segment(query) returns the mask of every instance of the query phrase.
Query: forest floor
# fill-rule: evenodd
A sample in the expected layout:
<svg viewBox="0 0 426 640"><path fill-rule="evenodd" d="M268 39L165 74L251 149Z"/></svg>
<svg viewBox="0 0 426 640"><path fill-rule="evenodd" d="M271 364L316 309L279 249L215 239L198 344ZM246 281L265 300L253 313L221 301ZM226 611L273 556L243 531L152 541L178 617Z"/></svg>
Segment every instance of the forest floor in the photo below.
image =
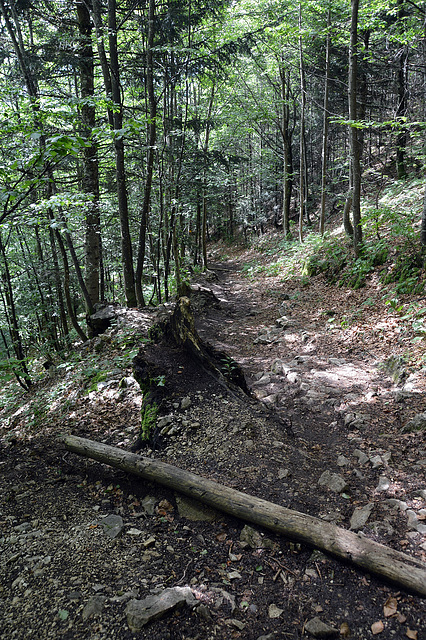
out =
<svg viewBox="0 0 426 640"><path fill-rule="evenodd" d="M117 326L77 350L74 359L38 383L32 392L12 401L2 396L0 443L0 637L9 639L60 638L67 640L185 640L332 637L364 639L426 639L426 600L313 549L199 506L164 488L68 452L57 438L62 433L71 433L129 450L140 428L141 390L132 376L131 358L140 347L164 373L164 396L159 413L163 432L157 448L140 452L242 491L362 533L378 542L426 561L426 432L409 421L425 411L424 347L402 320L403 310L386 305L386 294L374 273L364 288L356 291L327 284L323 277L286 279L261 272L249 279L243 265L269 259L249 250L229 250L226 260L221 260L221 247L212 249L210 274L196 279L201 288L193 300L199 336L224 351L242 366L255 400L248 401L228 389L176 348L148 342L148 330L155 318L154 311L117 309ZM129 616L129 602L163 594L166 588L189 587L198 605L182 607L137 629ZM216 303L202 301L206 288L214 292ZM403 299L407 308L415 297ZM233 367L231 358L223 366Z"/></svg>

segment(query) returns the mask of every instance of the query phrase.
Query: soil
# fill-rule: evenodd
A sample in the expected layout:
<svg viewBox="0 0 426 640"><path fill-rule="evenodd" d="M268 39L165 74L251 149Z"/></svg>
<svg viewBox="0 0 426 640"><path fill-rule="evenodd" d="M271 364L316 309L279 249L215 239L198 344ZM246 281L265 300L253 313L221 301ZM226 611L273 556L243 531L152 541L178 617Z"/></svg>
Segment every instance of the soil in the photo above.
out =
<svg viewBox="0 0 426 640"><path fill-rule="evenodd" d="M213 254L210 273L193 284L196 325L201 338L230 356L223 364L224 374L238 363L244 369L251 396L232 389L171 344L147 342L149 328L158 316L150 311L119 310L119 327L83 346L81 354L90 362L96 357L111 365L111 377L90 391L71 375L57 373L55 379L46 379L6 417L0 429L0 638L53 638L98 640L157 639L183 640L285 638L312 637L308 621L318 617L330 628L326 637L426 638L425 600L307 546L260 529L254 543L241 536L246 523L224 515L196 509L192 515L185 511L179 496L165 488L67 452L57 436L67 432L130 450L140 429L141 391L119 359L119 336L135 334L143 356L153 363L162 387L158 434L141 452L250 494L349 528L355 508L371 505L368 521L355 529L386 545L426 561L426 495L424 431L405 431L408 421L425 410L425 377L421 365L421 346L412 347L412 334L402 331L397 312L389 313L374 277L363 290L355 291L329 286L321 277L283 282L277 277L246 278L241 266L254 256L242 251L223 263ZM126 613L127 602L161 592L164 588L189 585L201 606L176 610L135 632L129 628ZM102 516L120 515L124 521L121 535L110 539L102 525ZM339 475L347 485L339 492L317 482L325 470ZM40 397L49 397L49 406L40 407ZM31 421L23 407L33 406ZM36 419L35 406L43 417Z"/></svg>

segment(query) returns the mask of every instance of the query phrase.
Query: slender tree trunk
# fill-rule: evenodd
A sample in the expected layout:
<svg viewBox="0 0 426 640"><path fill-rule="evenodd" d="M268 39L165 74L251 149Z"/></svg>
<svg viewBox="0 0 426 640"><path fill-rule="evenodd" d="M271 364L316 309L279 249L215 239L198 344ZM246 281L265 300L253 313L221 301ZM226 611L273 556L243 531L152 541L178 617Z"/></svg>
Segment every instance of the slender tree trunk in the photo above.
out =
<svg viewBox="0 0 426 640"><path fill-rule="evenodd" d="M202 224L201 241L202 245L203 267L204 271L208 268L207 241L207 216L208 212L207 205L207 186L206 167L210 136L211 128L211 121L214 101L216 85L215 81L213 81L208 107L207 120L204 144L203 147L204 162L203 175L203 188L202 211Z"/></svg>
<svg viewBox="0 0 426 640"><path fill-rule="evenodd" d="M289 128L290 116L288 86L289 82L286 76L286 71L282 59L279 65L282 104L281 119L281 132L283 151L283 211L282 215L283 223L283 231L286 237L290 234L290 208L293 183L293 166L290 127Z"/></svg>
<svg viewBox="0 0 426 640"><path fill-rule="evenodd" d="M96 32L97 47L104 83L106 95L108 99L112 99L112 86L110 69L105 49L104 38L104 32L102 19L101 0L92 0L91 10ZM112 129L114 128L114 123L113 112L111 108L108 108L107 111L109 124Z"/></svg>
<svg viewBox="0 0 426 640"><path fill-rule="evenodd" d="M108 0L109 53L110 57L112 98L115 106L113 117L115 134L114 140L118 205L121 231L121 253L126 301L129 307L137 306L133 262L133 254L129 223L128 198L126 180L124 140L121 133L123 122L123 108L121 96L117 38L116 0Z"/></svg>
<svg viewBox="0 0 426 640"><path fill-rule="evenodd" d="M353 234L353 244L356 257L359 257L362 245L361 206L361 155L358 128L350 124L349 129L351 152L351 160L353 181L352 188L352 200L353 222L354 233ZM348 90L349 112L349 119L351 123L355 123L357 119L357 67L358 45L358 22L359 0L352 0L351 7L351 32L349 52L349 77Z"/></svg>
<svg viewBox="0 0 426 640"><path fill-rule="evenodd" d="M422 252L425 257L426 253L426 187L425 189L423 205L421 223L420 241ZM425 70L426 68L426 13L424 17L423 28L423 36L424 34L423 43L423 60ZM426 105L426 96L424 96L424 101ZM424 83L426 79L426 72L424 78Z"/></svg>
<svg viewBox="0 0 426 640"><path fill-rule="evenodd" d="M64 290L67 308L69 317L74 328L81 339L84 343L88 338L80 326L75 314L71 296L69 283L70 281L70 276L69 265L66 250L60 233L56 230L56 239L58 243L62 258L64 273Z"/></svg>
<svg viewBox="0 0 426 640"><path fill-rule="evenodd" d="M146 56L147 56L146 77L149 107L148 132L148 148L146 178L139 235L138 259L135 277L135 281L137 301L139 306L144 307L145 303L142 287L142 279L145 257L145 252L146 234L151 195L156 139L156 129L157 105L154 91L153 68L153 50L155 26L155 0L149 0L148 17L148 38Z"/></svg>
<svg viewBox="0 0 426 640"><path fill-rule="evenodd" d="M97 144L93 140L92 131L96 125L96 116L94 102L94 59L92 43L92 23L87 3L81 0L77 0L76 5L80 38L80 46L79 57L81 96L82 100L81 109L82 132L87 141L87 145L84 149L82 186L84 192L89 196L90 200L86 217L85 242L85 283L92 304L99 302L100 260L101 243L100 238L99 183L98 156Z"/></svg>
<svg viewBox="0 0 426 640"><path fill-rule="evenodd" d="M14 298L14 294L5 246L0 235L0 254L3 260L3 267L1 275L3 282L5 297L7 305L10 335L13 347L18 363L18 367L14 368L16 377L20 383L25 389L29 389L32 385L32 381L29 373L25 359L25 354L18 322Z"/></svg>
<svg viewBox="0 0 426 640"><path fill-rule="evenodd" d="M306 205L305 198L305 166L306 158L305 135L305 121L306 99L306 88L303 53L302 30L302 11L301 4L299 4L299 63L300 77L301 99L300 130L299 154L300 152L299 176L299 241L303 243L303 218Z"/></svg>
<svg viewBox="0 0 426 640"><path fill-rule="evenodd" d="M64 301L63 297L61 277L59 267L59 262L58 258L54 232L52 228L49 228L49 238L54 268L55 285L58 299L60 319L65 340L67 340L69 332L68 324L64 305Z"/></svg>
<svg viewBox="0 0 426 640"><path fill-rule="evenodd" d="M324 109L323 120L322 160L321 173L321 195L320 218L319 232L324 235L325 225L326 190L327 180L327 163L328 141L329 116L328 111L328 105L330 74L330 43L331 39L330 35L331 21L331 11L328 7L327 20L327 33L326 46L325 69L325 77L323 111Z"/></svg>

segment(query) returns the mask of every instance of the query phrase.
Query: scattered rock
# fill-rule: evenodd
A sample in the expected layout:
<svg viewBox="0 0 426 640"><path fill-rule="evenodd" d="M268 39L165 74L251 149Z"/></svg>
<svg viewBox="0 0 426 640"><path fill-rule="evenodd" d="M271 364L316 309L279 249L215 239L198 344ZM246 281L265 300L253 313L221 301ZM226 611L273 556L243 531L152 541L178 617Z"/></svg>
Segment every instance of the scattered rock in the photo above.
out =
<svg viewBox="0 0 426 640"><path fill-rule="evenodd" d="M344 456L343 455L339 455L337 461L337 465L341 467L350 465L350 460Z"/></svg>
<svg viewBox="0 0 426 640"><path fill-rule="evenodd" d="M359 464L362 465L369 461L369 456L367 455L362 451L358 449L355 449L353 453L354 456L358 458Z"/></svg>
<svg viewBox="0 0 426 640"><path fill-rule="evenodd" d="M202 521L211 522L217 519L219 516L218 512L199 502L190 498L175 494L176 503L179 515L193 521Z"/></svg>
<svg viewBox="0 0 426 640"><path fill-rule="evenodd" d="M146 496L145 496L141 502L142 507L144 511L147 515L154 515L155 511L155 507L157 503L158 499L153 496L148 496L150 495Z"/></svg>
<svg viewBox="0 0 426 640"><path fill-rule="evenodd" d="M379 492L387 491L389 489L390 485L390 480L385 476L380 476L379 479L379 483L377 487L376 486L376 491Z"/></svg>
<svg viewBox="0 0 426 640"><path fill-rule="evenodd" d="M373 502L368 504L362 507L357 507L354 511L352 516L350 520L350 529L356 531L357 531L363 528L367 521L370 516L374 506Z"/></svg>
<svg viewBox="0 0 426 640"><path fill-rule="evenodd" d="M405 425L401 430L402 433L407 433L420 431L424 431L426 428L426 412L418 414L408 421Z"/></svg>
<svg viewBox="0 0 426 640"><path fill-rule="evenodd" d="M263 536L256 530L248 525L245 525L242 530L240 536L240 541L243 545L248 546L253 549L271 548L273 545L272 541L264 536Z"/></svg>
<svg viewBox="0 0 426 640"><path fill-rule="evenodd" d="M318 617L314 617L307 622L304 627L306 632L317 638L324 638L335 637L339 635L339 630L321 621Z"/></svg>
<svg viewBox="0 0 426 640"><path fill-rule="evenodd" d="M131 600L128 604L126 608L127 623L131 631L135 633L140 631L145 625L152 621L163 617L175 609L181 607L185 604L190 607L196 607L197 601L193 595L192 590L188 587L173 587L165 590L158 595L153 595L149 596L143 600Z"/></svg>
<svg viewBox="0 0 426 640"><path fill-rule="evenodd" d="M181 409L184 410L188 409L191 406L192 402L190 397L188 396L184 398L183 398L181 402Z"/></svg>
<svg viewBox="0 0 426 640"><path fill-rule="evenodd" d="M88 601L83 610L82 615L83 620L86 620L92 616L99 615L103 611L106 599L105 596L97 595L90 597Z"/></svg>
<svg viewBox="0 0 426 640"><path fill-rule="evenodd" d="M336 493L341 493L347 490L348 486L346 482L343 477L338 474L330 472L329 470L325 470L318 481L319 486L324 486Z"/></svg>
<svg viewBox="0 0 426 640"><path fill-rule="evenodd" d="M123 520L121 516L114 514L110 514L102 519L99 523L103 529L105 533L109 538L113 539L120 535L124 528Z"/></svg>
<svg viewBox="0 0 426 640"><path fill-rule="evenodd" d="M407 525L409 529L414 530L422 534L426 534L426 525L421 523L419 520L418 516L415 511L411 510L407 510L406 514L407 512L408 520Z"/></svg>
<svg viewBox="0 0 426 640"><path fill-rule="evenodd" d="M279 608L275 604L271 604L268 608L268 614L271 619L275 619L280 617L284 610Z"/></svg>

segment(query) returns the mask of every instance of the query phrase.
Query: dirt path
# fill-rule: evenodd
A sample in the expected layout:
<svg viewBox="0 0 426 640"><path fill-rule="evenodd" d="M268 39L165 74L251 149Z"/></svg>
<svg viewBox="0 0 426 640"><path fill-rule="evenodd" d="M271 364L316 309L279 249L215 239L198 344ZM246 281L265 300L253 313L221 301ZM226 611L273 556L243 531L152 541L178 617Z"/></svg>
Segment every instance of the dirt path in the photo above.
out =
<svg viewBox="0 0 426 640"><path fill-rule="evenodd" d="M2 435L0 453L0 637L30 640L37 637L76 640L191 640L325 637L340 636L364 640L376 633L383 639L424 638L425 602L314 550L263 531L257 533L245 530L244 523L185 504L172 492L66 453L55 438L63 430L129 449L139 430L140 391L128 371L114 371L96 390L82 393L62 379L56 388L56 406L43 423L32 426L17 414ZM425 447L422 433L400 433L407 421L424 408L423 380L416 370L401 376L398 386L376 366L393 354L399 355L404 346L394 338L392 323L382 332L383 310L363 303L375 295L372 290L354 293L330 289L318 280L305 288L296 280L290 285L267 277L253 282L243 276L237 261L216 265L217 281L201 281L217 295L218 304L201 306L197 322L201 336L224 349L244 367L257 402L248 402L232 394L176 350L158 345L142 345L165 373L167 399L161 407L161 449L143 452L246 492L355 530L395 548L425 559L426 484L424 471ZM128 626L128 603L164 592L164 588L189 585L200 606L193 610L184 608L133 632ZM149 323L149 312L123 311L123 327L144 333ZM107 363L119 361L113 330L111 337L92 345ZM110 537L103 523L106 516L120 518L118 537ZM317 617L329 631L314 626ZM363 310L352 323L351 313ZM391 353L387 339L396 341Z"/></svg>

